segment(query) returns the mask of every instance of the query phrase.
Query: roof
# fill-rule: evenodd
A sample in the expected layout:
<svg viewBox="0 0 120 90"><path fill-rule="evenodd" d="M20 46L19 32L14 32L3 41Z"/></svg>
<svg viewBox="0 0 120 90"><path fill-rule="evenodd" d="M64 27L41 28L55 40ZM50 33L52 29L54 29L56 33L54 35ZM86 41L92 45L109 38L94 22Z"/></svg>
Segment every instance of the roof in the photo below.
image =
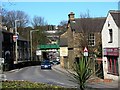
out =
<svg viewBox="0 0 120 90"><path fill-rule="evenodd" d="M109 11L113 18L117 26L120 27L120 10L111 10Z"/></svg>
<svg viewBox="0 0 120 90"><path fill-rule="evenodd" d="M79 18L74 20L76 21L72 21L70 22L72 30L76 30L74 31L78 33L80 32L84 32L82 31L87 32L88 32L88 30L91 32L101 32L105 21L105 17L100 17L102 18Z"/></svg>
<svg viewBox="0 0 120 90"><path fill-rule="evenodd" d="M26 39L19 35L18 38L18 40L23 41L30 41Z"/></svg>
<svg viewBox="0 0 120 90"><path fill-rule="evenodd" d="M60 38L60 47L68 46L68 42L67 38Z"/></svg>
<svg viewBox="0 0 120 90"><path fill-rule="evenodd" d="M8 33L13 34L13 33L9 31L4 29L0 29L0 31L5 32L3 33Z"/></svg>

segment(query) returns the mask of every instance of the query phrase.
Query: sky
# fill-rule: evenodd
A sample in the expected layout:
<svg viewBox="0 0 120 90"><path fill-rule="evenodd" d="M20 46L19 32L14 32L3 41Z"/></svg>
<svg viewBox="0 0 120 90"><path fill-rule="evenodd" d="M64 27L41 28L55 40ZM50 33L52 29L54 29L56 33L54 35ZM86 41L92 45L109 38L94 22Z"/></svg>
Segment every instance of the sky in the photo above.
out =
<svg viewBox="0 0 120 90"><path fill-rule="evenodd" d="M80 13L86 13L89 9L89 13L91 17L106 17L109 10L118 10L118 2L2 2L2 8L3 8L9 11L14 10L19 10L23 11L27 14L28 14L32 21L32 18L35 16L45 17L44 18L47 22L49 24L54 25L58 25L61 21L65 20L66 22L68 19L68 15L70 12L74 12L75 14L75 18L79 18L80 17Z"/></svg>

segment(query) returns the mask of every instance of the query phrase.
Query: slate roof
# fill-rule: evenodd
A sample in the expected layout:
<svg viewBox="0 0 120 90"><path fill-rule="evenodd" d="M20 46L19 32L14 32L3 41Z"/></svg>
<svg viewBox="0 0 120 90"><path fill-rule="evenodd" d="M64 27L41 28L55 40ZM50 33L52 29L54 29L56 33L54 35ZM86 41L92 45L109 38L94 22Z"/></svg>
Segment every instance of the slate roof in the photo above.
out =
<svg viewBox="0 0 120 90"><path fill-rule="evenodd" d="M26 39L19 35L18 38L18 40L23 41L30 41Z"/></svg>
<svg viewBox="0 0 120 90"><path fill-rule="evenodd" d="M86 30L86 32L90 31L88 32L101 32L102 29L106 18L104 17L101 18L81 18L75 19L75 20L70 22L71 26L72 31L73 30L75 30L76 34L77 33L83 32L84 29L84 33Z"/></svg>
<svg viewBox="0 0 120 90"><path fill-rule="evenodd" d="M110 10L109 12L112 16L117 26L120 27L120 10Z"/></svg>
<svg viewBox="0 0 120 90"><path fill-rule="evenodd" d="M67 38L60 38L60 45L59 43L60 47L63 47L68 46L68 42Z"/></svg>

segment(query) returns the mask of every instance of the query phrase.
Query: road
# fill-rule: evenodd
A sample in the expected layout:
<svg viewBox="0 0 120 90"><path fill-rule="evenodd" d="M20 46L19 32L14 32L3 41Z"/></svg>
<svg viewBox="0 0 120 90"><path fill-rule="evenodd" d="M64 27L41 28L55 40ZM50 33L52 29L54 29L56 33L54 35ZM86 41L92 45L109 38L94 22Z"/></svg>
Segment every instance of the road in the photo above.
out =
<svg viewBox="0 0 120 90"><path fill-rule="evenodd" d="M62 73L53 69L51 70L42 70L41 71L40 66L30 66L32 67L27 67L17 70L13 72L5 72L6 78L8 80L25 80L35 82L39 82L51 84L58 85L66 87L73 87L77 86L76 84L71 81L70 82L71 78L66 74L68 73Z"/></svg>

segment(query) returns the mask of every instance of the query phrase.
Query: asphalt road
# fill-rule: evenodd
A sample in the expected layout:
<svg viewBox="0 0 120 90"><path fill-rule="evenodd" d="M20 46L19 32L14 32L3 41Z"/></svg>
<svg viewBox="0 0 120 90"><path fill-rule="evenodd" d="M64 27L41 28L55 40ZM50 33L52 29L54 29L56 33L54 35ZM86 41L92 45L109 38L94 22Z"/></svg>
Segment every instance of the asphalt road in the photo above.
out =
<svg viewBox="0 0 120 90"><path fill-rule="evenodd" d="M42 70L41 71L40 66L30 66L32 67L27 67L17 70L16 70L12 72L5 72L6 78L8 80L25 80L35 82L39 82L51 84L58 85L66 87L76 87L77 85L71 81L70 82L71 78L66 74L68 73L62 73L53 69L51 70Z"/></svg>

